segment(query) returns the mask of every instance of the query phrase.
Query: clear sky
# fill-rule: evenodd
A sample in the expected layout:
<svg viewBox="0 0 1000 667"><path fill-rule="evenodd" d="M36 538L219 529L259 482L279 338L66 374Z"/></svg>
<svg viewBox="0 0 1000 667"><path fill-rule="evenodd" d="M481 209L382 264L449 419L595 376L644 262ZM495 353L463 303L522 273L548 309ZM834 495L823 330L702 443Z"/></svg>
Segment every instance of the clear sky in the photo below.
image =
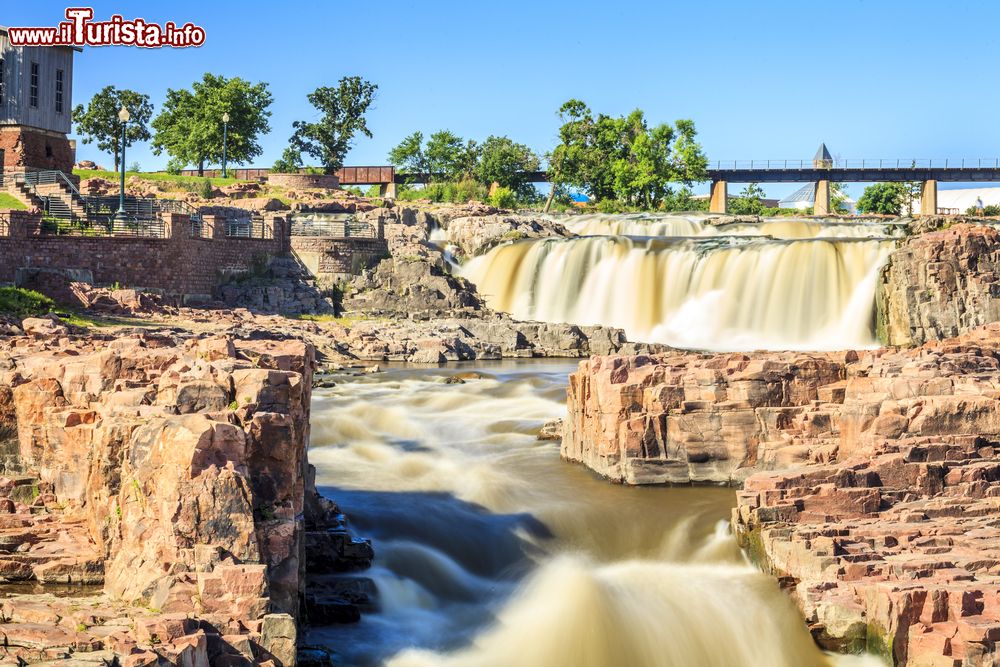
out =
<svg viewBox="0 0 1000 667"><path fill-rule="evenodd" d="M1000 87L996 83L1000 2L838 0L834 2L748 0L609 2L572 1L348 2L175 0L167 3L94 0L95 20L117 13L158 23L191 21L207 29L206 45L191 49L88 48L76 57L73 103L84 102L108 83L150 94L157 111L167 88L187 87L206 71L269 83L274 97L271 133L261 141L265 151L252 166L270 166L286 145L293 120L312 117L304 95L320 85L334 85L341 76L358 75L379 84L378 98L368 120L375 138L357 140L347 164L384 164L388 150L410 131L448 128L462 136L479 139L503 133L544 153L555 144L558 106L575 96L599 111L619 115L639 106L653 122L693 118L709 159L810 158L822 140L841 158L971 158L1000 156ZM53 25L62 20L66 2L3 0L0 25ZM140 144L126 157L147 169L162 168L167 160ZM80 143L77 157L110 166L110 158Z"/></svg>

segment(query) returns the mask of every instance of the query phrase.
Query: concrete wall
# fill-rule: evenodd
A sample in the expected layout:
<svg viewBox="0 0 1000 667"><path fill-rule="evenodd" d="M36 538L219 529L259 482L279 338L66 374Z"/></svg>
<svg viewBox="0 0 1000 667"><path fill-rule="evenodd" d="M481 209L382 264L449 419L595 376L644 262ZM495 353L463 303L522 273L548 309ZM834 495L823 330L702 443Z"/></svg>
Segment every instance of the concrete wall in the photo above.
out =
<svg viewBox="0 0 1000 667"><path fill-rule="evenodd" d="M189 216L169 213L165 218L166 238L43 236L28 233L40 222L40 216L14 211L3 216L10 224L0 224L0 282L13 283L20 268L22 276L31 273L23 270L31 267L75 271L84 276L88 271L97 285L117 283L130 288L157 288L171 294L210 294L226 273L248 270L274 256L288 253L290 246L287 224L282 216L270 216L264 219L274 238L257 239L231 238L217 235L221 226L206 225L203 237L192 237Z"/></svg>
<svg viewBox="0 0 1000 667"><path fill-rule="evenodd" d="M306 236L296 236L291 238L291 248L293 253L319 283L327 285L360 273L363 269L372 267L389 254L385 239L359 238L333 238Z"/></svg>

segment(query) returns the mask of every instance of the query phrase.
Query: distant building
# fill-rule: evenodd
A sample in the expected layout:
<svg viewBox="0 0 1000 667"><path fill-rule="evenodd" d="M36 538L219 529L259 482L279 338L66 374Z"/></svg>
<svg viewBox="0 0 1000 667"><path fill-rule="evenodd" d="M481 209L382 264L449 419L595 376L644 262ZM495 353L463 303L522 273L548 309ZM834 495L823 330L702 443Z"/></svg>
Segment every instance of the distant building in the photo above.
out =
<svg viewBox="0 0 1000 667"><path fill-rule="evenodd" d="M61 46L47 47L23 47L10 45L6 28L0 27L0 163L4 171L32 169L55 169L70 173L75 160L75 145L66 137L71 129L73 59L78 48Z"/></svg>
<svg viewBox="0 0 1000 667"><path fill-rule="evenodd" d="M937 213L942 214L962 214L976 205L977 199L981 200L984 206L1000 206L1000 187L987 187L976 186L963 188L945 189L939 187L937 193ZM912 211L920 211L920 200L918 197L912 204Z"/></svg>
<svg viewBox="0 0 1000 667"><path fill-rule="evenodd" d="M779 201L778 206L780 208L804 210L813 207L815 203L815 197L816 183L807 183L799 189L788 195ZM856 202L852 199L848 197L841 202L850 213L854 213Z"/></svg>

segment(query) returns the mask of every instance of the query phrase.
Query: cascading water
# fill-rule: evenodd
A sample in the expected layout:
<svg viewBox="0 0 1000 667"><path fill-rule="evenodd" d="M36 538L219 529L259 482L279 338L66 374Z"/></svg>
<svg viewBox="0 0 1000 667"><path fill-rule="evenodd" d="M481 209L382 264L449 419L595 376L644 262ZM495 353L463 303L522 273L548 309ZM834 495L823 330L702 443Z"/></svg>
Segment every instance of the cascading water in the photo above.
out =
<svg viewBox="0 0 1000 667"><path fill-rule="evenodd" d="M832 238L870 238L894 236L902 232L903 228L896 223L879 221L853 222L848 223L818 219L784 218L766 219L758 223L738 222L714 223L713 218L700 215L630 214L621 215L599 214L587 214L568 218L564 217L554 218L576 234L582 236L604 236L608 235L685 237L694 236L764 236L779 239Z"/></svg>
<svg viewBox="0 0 1000 667"><path fill-rule="evenodd" d="M576 225L583 230L602 229L652 232L641 236L592 236L524 241L502 245L462 266L459 273L473 282L491 307L521 319L621 327L631 340L664 343L679 347L716 350L787 349L823 350L875 346L873 314L875 287L878 271L896 244L883 236L886 225L852 225L806 221L777 221L722 230L700 220L674 217L663 219L595 219ZM765 231L783 238L762 235Z"/></svg>
<svg viewBox="0 0 1000 667"><path fill-rule="evenodd" d="M360 575L373 577L378 590L379 611L365 614L359 624L312 630L307 641L332 647L344 665L503 667L803 667L837 664L879 664L866 659L824 655L813 643L800 616L775 581L745 563L725 523L734 502L733 490L714 487L634 488L613 486L561 461L557 444L537 441L533 435L545 420L563 415L566 377L574 365L519 361L479 366L480 378L454 384L443 381L455 370L392 369L376 376L353 378L314 393L311 458L323 492L338 501L357 531L374 539L376 567Z"/></svg>

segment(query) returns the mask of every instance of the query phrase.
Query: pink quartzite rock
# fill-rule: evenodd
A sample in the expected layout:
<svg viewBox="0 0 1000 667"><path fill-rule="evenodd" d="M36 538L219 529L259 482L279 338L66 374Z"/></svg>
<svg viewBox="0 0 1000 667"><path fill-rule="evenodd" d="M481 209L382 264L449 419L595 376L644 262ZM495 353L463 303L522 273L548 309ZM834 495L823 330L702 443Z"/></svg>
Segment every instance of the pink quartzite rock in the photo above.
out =
<svg viewBox="0 0 1000 667"><path fill-rule="evenodd" d="M798 603L819 644L837 651L874 651L896 665L972 666L997 664L1000 655L1000 439L1000 323L992 323L953 338L913 349L814 354L790 353L719 354L680 353L592 358L571 376L562 452L566 458L581 461L615 481L630 483L708 481L742 483L732 521L739 540L756 564L777 576Z"/></svg>

